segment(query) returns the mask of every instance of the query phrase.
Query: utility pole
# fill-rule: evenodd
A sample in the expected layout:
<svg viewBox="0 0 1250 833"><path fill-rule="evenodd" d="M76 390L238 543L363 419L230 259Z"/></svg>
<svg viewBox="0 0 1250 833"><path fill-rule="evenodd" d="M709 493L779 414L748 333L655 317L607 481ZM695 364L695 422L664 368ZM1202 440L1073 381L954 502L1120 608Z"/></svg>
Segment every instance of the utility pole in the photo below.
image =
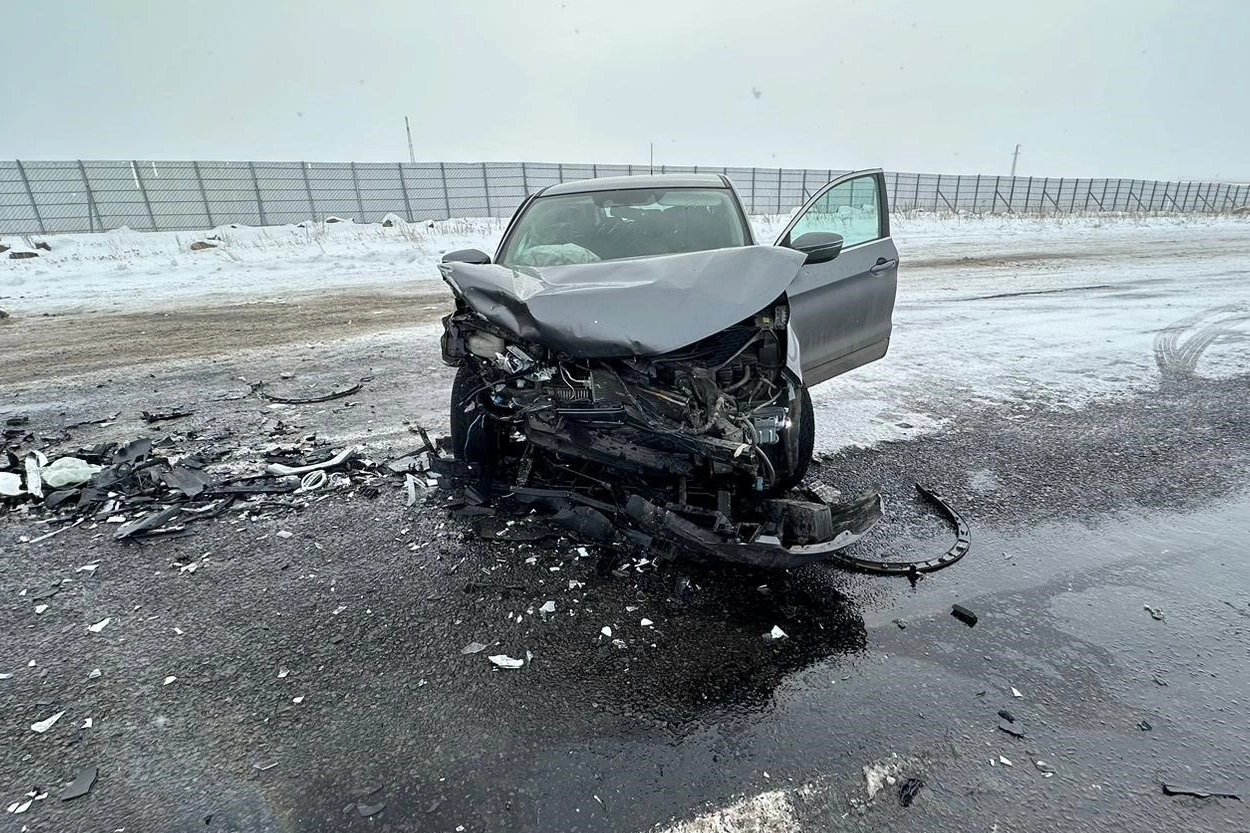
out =
<svg viewBox="0 0 1250 833"><path fill-rule="evenodd" d="M415 156L409 120L408 116L405 116L405 125L407 136L408 148L410 160L411 163L415 163Z"/></svg>
<svg viewBox="0 0 1250 833"><path fill-rule="evenodd" d="M654 143L653 140L650 144L650 156L649 161L650 173L654 175Z"/></svg>
<svg viewBox="0 0 1250 833"><path fill-rule="evenodd" d="M1017 144L1013 153L1012 158L1011 172L1010 175L1014 178L1016 174L1017 162L1021 147L1021 145Z"/></svg>

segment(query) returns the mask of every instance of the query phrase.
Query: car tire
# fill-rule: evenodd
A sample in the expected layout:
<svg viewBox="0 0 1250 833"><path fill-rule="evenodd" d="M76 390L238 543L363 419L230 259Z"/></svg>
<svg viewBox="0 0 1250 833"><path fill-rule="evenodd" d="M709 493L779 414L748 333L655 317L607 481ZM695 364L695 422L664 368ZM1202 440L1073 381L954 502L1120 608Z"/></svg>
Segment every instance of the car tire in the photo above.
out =
<svg viewBox="0 0 1250 833"><path fill-rule="evenodd" d="M787 456L783 470L779 472L777 483L777 491L785 491L797 487L805 477L810 467L814 453L814 418L812 402L807 387L803 386L800 391L798 414L798 436L793 457Z"/></svg>
<svg viewBox="0 0 1250 833"><path fill-rule="evenodd" d="M450 399L450 432L452 452L456 459L466 463L493 464L499 455L498 427L485 408L484 391L479 391L481 384L480 376L470 364L465 363L458 368L453 382ZM477 406L466 412L465 408L475 396Z"/></svg>

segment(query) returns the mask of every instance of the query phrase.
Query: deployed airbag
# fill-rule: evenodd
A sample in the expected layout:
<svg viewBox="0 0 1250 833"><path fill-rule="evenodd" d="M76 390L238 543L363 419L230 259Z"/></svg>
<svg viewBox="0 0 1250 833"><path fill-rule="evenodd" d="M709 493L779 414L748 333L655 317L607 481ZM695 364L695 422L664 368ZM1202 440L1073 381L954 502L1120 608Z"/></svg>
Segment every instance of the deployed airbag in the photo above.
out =
<svg viewBox="0 0 1250 833"><path fill-rule="evenodd" d="M561 351L576 358L617 358L665 354L715 334L762 310L789 288L804 262L805 254L786 248L751 246L654 257L548 267L511 267L453 262L439 264L444 281L477 313L515 337Z"/></svg>

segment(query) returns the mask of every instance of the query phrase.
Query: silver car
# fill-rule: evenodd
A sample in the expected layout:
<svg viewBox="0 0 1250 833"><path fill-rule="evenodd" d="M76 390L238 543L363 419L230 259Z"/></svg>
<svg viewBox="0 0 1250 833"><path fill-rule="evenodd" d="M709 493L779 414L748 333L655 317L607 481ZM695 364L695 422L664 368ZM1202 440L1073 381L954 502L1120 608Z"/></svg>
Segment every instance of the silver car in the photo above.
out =
<svg viewBox="0 0 1250 833"><path fill-rule="evenodd" d="M656 175L598 179L554 185L530 196L513 215L494 258L474 249L448 253L439 267L457 306L444 320L443 359L458 368L451 399L452 444L456 456L487 475L503 494L546 504L607 540L621 532L689 552L777 567L817 561L858 538L880 517L880 497L874 493L848 505L831 506L799 488L813 456L814 428L809 388L887 354L899 259L891 234L883 174L875 170L844 175L822 188L796 213L773 245L759 245L732 182L720 175Z"/></svg>

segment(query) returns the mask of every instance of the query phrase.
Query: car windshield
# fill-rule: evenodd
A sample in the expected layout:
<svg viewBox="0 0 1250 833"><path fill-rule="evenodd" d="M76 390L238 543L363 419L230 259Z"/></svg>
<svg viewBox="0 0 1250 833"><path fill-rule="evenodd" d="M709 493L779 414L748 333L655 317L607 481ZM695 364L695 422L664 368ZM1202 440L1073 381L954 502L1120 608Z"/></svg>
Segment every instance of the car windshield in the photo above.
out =
<svg viewBox="0 0 1250 833"><path fill-rule="evenodd" d="M727 189L636 189L538 197L518 220L498 261L507 266L553 266L711 250L747 245L749 238L731 192Z"/></svg>

